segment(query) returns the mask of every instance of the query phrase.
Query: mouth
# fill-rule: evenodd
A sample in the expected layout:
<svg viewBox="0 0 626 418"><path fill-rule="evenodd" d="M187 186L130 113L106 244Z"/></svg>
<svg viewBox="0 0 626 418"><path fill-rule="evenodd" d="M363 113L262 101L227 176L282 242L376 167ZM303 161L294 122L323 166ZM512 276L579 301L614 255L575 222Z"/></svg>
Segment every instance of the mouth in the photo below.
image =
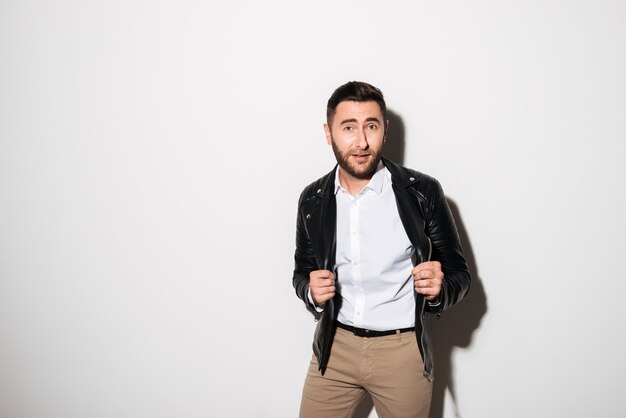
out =
<svg viewBox="0 0 626 418"><path fill-rule="evenodd" d="M360 164L364 163L369 159L370 155L371 154L352 154L353 159L358 163Z"/></svg>

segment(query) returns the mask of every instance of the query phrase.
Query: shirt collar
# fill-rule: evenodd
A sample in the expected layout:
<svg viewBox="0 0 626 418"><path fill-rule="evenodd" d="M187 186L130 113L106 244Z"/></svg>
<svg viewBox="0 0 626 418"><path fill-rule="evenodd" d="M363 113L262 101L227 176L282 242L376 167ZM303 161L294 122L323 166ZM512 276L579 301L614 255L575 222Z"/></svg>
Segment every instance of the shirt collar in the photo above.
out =
<svg viewBox="0 0 626 418"><path fill-rule="evenodd" d="M391 179L391 174L380 160L375 173L370 180L363 190L370 189L377 194L381 194L385 180L390 181ZM334 194L336 195L339 190L345 190L341 185L339 179L339 172L340 168L338 164L336 169L335 176L335 181Z"/></svg>

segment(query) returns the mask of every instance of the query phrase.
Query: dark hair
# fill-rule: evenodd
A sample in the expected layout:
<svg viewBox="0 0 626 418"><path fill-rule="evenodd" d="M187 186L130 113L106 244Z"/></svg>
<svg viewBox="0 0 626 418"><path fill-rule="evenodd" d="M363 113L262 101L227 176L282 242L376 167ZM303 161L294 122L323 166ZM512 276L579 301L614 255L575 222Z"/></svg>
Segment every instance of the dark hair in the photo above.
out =
<svg viewBox="0 0 626 418"><path fill-rule="evenodd" d="M379 89L365 82L351 81L339 87L335 90L329 99L327 105L327 123L331 126L331 121L336 111L337 106L342 102L347 101L361 102L374 101L379 105L384 119L386 120L386 106L383 94Z"/></svg>

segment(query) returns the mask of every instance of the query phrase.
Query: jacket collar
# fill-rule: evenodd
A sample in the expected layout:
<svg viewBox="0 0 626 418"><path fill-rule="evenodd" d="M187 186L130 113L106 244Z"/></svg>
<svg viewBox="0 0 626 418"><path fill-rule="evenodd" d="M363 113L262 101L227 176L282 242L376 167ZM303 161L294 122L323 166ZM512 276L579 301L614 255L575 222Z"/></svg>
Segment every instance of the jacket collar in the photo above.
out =
<svg viewBox="0 0 626 418"><path fill-rule="evenodd" d="M382 161L385 166L391 174L392 182L393 183L403 188L407 188L410 187L419 181L420 174L404 167L400 166L388 159L382 156Z"/></svg>

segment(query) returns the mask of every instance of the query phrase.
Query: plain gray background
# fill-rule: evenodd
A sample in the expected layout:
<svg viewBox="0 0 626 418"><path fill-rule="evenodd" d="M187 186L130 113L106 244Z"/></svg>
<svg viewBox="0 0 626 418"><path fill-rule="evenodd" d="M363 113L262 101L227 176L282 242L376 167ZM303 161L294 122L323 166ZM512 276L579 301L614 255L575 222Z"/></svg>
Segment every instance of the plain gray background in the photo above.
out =
<svg viewBox="0 0 626 418"><path fill-rule="evenodd" d="M304 186L331 169L335 161L322 133L326 100L336 87L350 80L365 80L382 88L392 113L391 153L404 164L439 178L456 213L475 277L471 296L437 322L437 376L432 417L624 417L626 412L621 396L625 383L624 285L626 88L626 5L620 1L265 1L55 1L27 0L0 3L0 417L45 418L295 417L308 361L314 323L291 287L297 197Z"/></svg>

